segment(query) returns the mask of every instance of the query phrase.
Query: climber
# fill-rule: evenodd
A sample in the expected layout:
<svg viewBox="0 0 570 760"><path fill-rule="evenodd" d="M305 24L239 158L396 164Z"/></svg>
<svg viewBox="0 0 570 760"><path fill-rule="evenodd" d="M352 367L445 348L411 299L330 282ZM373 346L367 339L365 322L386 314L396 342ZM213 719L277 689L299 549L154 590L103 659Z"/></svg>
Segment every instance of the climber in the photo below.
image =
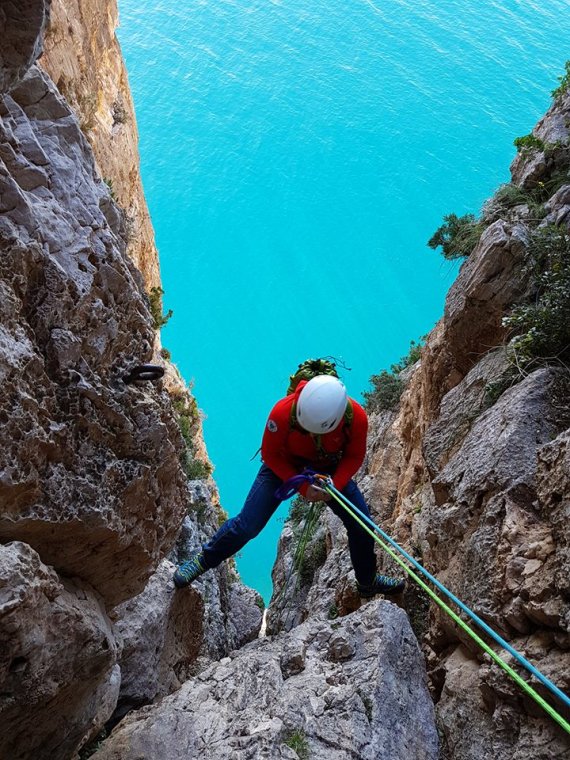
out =
<svg viewBox="0 0 570 760"><path fill-rule="evenodd" d="M358 487L352 478L363 462L366 449L367 419L364 409L353 399L349 399L344 385L338 378L327 375L319 375L307 381L301 381L294 391L276 403L265 426L261 450L263 462L239 515L227 520L203 547L177 568L173 578L176 587L186 586L202 574L236 553L262 530L281 502L275 493L282 483L309 467L332 476L334 485L368 517L369 510ZM362 597L371 597L377 594L397 594L404 588L404 581L377 574L373 539L326 493L314 485L304 484L300 489L301 495L309 502L325 500L347 529L349 551L357 582L357 590Z"/></svg>

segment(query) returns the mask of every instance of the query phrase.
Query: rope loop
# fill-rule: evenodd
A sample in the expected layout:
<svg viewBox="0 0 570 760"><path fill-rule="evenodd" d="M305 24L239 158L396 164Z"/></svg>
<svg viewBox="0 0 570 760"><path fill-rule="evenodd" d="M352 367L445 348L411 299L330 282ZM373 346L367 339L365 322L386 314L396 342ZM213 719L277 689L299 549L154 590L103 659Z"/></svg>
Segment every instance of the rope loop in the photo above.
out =
<svg viewBox="0 0 570 760"><path fill-rule="evenodd" d="M288 479L275 491L275 497L283 501L290 498L300 490L301 486L307 483L312 485L317 484L319 489L325 491L327 486L332 486L332 480L330 476L317 473L313 470L309 468L305 468L303 472Z"/></svg>
<svg viewBox="0 0 570 760"><path fill-rule="evenodd" d="M301 473L290 478L275 490L275 497L282 501L286 500L290 498L299 491L300 487L306 483L314 484L316 473L308 468Z"/></svg>

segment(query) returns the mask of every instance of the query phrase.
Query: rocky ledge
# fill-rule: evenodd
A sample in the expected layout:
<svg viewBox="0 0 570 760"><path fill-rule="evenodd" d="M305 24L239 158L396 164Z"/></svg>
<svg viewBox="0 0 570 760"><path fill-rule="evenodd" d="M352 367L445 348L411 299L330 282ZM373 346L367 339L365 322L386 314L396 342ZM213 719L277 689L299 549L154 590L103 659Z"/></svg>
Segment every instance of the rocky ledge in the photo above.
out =
<svg viewBox="0 0 570 760"><path fill-rule="evenodd" d="M310 621L281 636L257 640L213 664L160 703L129 715L94 756L94 760L152 760L156 758L199 757L203 760L265 760L307 758L317 760L437 760L438 743L433 704L428 691L423 659L405 613L388 601L375 601L337 622Z"/></svg>

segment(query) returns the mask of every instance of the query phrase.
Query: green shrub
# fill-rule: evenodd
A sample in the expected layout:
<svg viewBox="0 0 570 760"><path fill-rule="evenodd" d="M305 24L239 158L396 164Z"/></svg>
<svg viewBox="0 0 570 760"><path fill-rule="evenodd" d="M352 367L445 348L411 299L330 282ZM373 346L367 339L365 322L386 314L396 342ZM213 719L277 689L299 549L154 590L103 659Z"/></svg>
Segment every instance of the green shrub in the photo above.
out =
<svg viewBox="0 0 570 760"><path fill-rule="evenodd" d="M454 259L468 257L477 244L484 229L484 224L476 219L473 214L466 214L460 217L452 213L444 216L444 222L431 237L427 244L430 248L435 249L441 246L443 255L447 259Z"/></svg>
<svg viewBox="0 0 570 760"><path fill-rule="evenodd" d="M510 345L514 352L517 363L525 365L535 359L569 361L570 357L570 234L566 228L549 225L535 231L530 240L527 258L527 266L532 273L535 288L531 302L517 305L503 320L503 324L511 328L515 335Z"/></svg>
<svg viewBox="0 0 570 760"><path fill-rule="evenodd" d="M425 341L426 335L417 342L411 340L409 353L403 358L405 368L414 364L420 359L421 355L421 350L423 345Z"/></svg>
<svg viewBox="0 0 570 760"><path fill-rule="evenodd" d="M532 197L527 190L521 188L511 183L505 183L498 188L492 200L505 209L509 209L518 205L528 204Z"/></svg>
<svg viewBox="0 0 570 760"><path fill-rule="evenodd" d="M492 198L485 205L483 211L484 221L489 224L499 218L508 218L510 210L518 206L527 206L530 214L524 219L528 224L540 222L546 214L543 202L547 199L545 195L546 189L544 183L538 183L533 189L523 189L511 183L506 183L499 187Z"/></svg>
<svg viewBox="0 0 570 760"><path fill-rule="evenodd" d="M529 134L515 138L514 145L518 153L522 154L524 156L536 150L544 150L546 146L543 140L530 133Z"/></svg>
<svg viewBox="0 0 570 760"><path fill-rule="evenodd" d="M302 521L306 518L310 507L310 504L304 500L301 496L297 495L291 502L289 512L286 521L290 521L294 528L298 527Z"/></svg>
<svg viewBox="0 0 570 760"><path fill-rule="evenodd" d="M167 361L171 361L171 352L167 349L163 347L160 352L161 357Z"/></svg>
<svg viewBox="0 0 570 760"><path fill-rule="evenodd" d="M263 599L260 594L256 594L255 599L255 603L262 613L265 612L266 607Z"/></svg>
<svg viewBox="0 0 570 760"><path fill-rule="evenodd" d="M309 760L310 754L309 746L304 732L301 728L291 732L290 732L284 740L284 744L294 750L297 754L300 760Z"/></svg>
<svg viewBox="0 0 570 760"><path fill-rule="evenodd" d="M193 440L199 418L199 412L195 398L183 394L172 396L172 401L173 407L176 413L180 431L184 439L187 446L193 446Z"/></svg>
<svg viewBox="0 0 570 760"><path fill-rule="evenodd" d="M151 313L153 320L154 329L160 329L167 324L173 314L172 309L169 309L167 313L163 315L162 302L162 298L164 294L164 290L160 287L152 287L149 292L149 304Z"/></svg>
<svg viewBox="0 0 570 760"><path fill-rule="evenodd" d="M294 574L297 574L296 584L309 585L312 581L315 571L326 561L326 540L324 534L315 538L319 525L320 517L326 505L325 502L305 502L301 497L297 497L292 504L289 519L293 527L295 543L290 573L282 592L283 594L289 579Z"/></svg>
<svg viewBox="0 0 570 760"><path fill-rule="evenodd" d="M326 538L324 534L318 537L313 543L308 545L306 549L301 555L298 568L299 577L302 584L307 585L311 585L315 573L324 563L327 557L326 546Z"/></svg>
<svg viewBox="0 0 570 760"><path fill-rule="evenodd" d="M217 504L215 510L216 508L216 520L218 528L222 526L229 518L228 512L222 508L220 504Z"/></svg>
<svg viewBox="0 0 570 760"><path fill-rule="evenodd" d="M211 465L200 460L196 459L194 438L199 420L199 412L195 398L189 395L181 394L172 397L172 401L180 431L185 443L185 448L181 456L181 463L188 480L206 479L211 475L212 471Z"/></svg>
<svg viewBox="0 0 570 760"><path fill-rule="evenodd" d="M554 100L556 100L569 90L570 86L570 59L565 64L565 74L559 77L558 76L559 86L553 90L551 94Z"/></svg>
<svg viewBox="0 0 570 760"><path fill-rule="evenodd" d="M414 364L421 358L421 350L427 338L427 334L423 336L417 341L411 340L410 345L409 352L396 363L391 365L391 374L398 374Z"/></svg>
<svg viewBox="0 0 570 760"><path fill-rule="evenodd" d="M521 380L520 373L515 364L511 363L500 373L502 374L485 384L482 402L482 409L487 409L494 405L502 395L506 391L516 384Z"/></svg>
<svg viewBox="0 0 570 760"><path fill-rule="evenodd" d="M182 462L185 473L189 480L205 480L212 474L212 467L210 464L194 458L191 452L187 451Z"/></svg>
<svg viewBox="0 0 570 760"><path fill-rule="evenodd" d="M103 182L107 185L111 197L117 204L117 198L116 194L114 190L113 183L112 179L108 178L103 178Z"/></svg>
<svg viewBox="0 0 570 760"><path fill-rule="evenodd" d="M420 336L418 341L411 340L408 353L397 362L391 365L390 371L382 370L379 375L374 375L369 379L373 387L371 391L363 392L364 408L371 412L394 410L398 404L405 387L405 383L399 376L403 371L417 362L421 357L421 351L428 335Z"/></svg>
<svg viewBox="0 0 570 760"><path fill-rule="evenodd" d="M370 412L375 412L393 410L397 407L406 384L397 376L385 370L381 370L380 374L371 376L370 381L373 387L372 391L367 391L363 393L364 403L364 408Z"/></svg>

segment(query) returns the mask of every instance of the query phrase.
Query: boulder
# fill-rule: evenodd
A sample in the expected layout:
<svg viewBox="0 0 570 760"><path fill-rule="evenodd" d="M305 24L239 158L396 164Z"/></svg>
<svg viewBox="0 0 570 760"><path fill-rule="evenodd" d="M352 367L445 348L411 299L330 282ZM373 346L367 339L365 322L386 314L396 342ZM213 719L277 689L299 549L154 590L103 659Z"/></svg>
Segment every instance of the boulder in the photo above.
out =
<svg viewBox="0 0 570 760"><path fill-rule="evenodd" d="M261 639L209 667L159 704L128 715L92 757L97 760L154 760L183 757L199 757L205 760L234 760L309 757L313 760L353 760L437 760L438 743L433 706L427 688L423 660L405 614L391 603L375 601L337 622L311 621L274 640Z"/></svg>
<svg viewBox="0 0 570 760"><path fill-rule="evenodd" d="M481 668L475 660L467 656L462 647L457 647L445 662L445 687L438 708L440 731L444 756L458 760L479 760L483 758L503 758L511 760L550 760L567 757L567 734L552 721L546 721L536 707L528 706L534 714L528 715L521 711L521 698L520 691L498 667L485 666ZM496 693L501 693L502 699L496 700ZM490 679L492 670L494 678Z"/></svg>
<svg viewBox="0 0 570 760"><path fill-rule="evenodd" d="M21 542L12 542L0 547L0 721L5 728L0 734L0 757L12 760L49 760L69 758L82 742L99 730L112 713L118 696L117 647L110 622L98 597L91 588L77 580L64 580L43 563L32 548Z"/></svg>
<svg viewBox="0 0 570 760"><path fill-rule="evenodd" d="M171 580L175 565L164 559L142 593L119 606L114 612L116 634L122 645L120 664L122 674L119 707L122 711L149 703L176 690L192 671L192 666L203 644L203 624L204 604L200 594L191 588L178 593Z"/></svg>

